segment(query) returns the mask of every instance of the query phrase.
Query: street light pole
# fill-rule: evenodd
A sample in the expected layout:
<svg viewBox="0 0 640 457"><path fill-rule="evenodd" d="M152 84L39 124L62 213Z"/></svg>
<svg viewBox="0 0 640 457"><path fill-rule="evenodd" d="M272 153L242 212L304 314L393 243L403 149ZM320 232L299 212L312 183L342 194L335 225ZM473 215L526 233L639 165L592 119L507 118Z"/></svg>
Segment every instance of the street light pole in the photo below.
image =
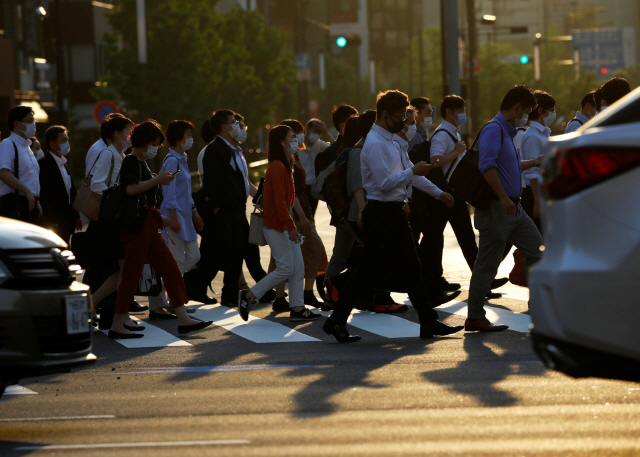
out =
<svg viewBox="0 0 640 457"><path fill-rule="evenodd" d="M459 42L458 6L457 1L444 1L444 23L443 23L445 38L446 60L448 79L448 90L449 94L453 94L461 96L461 88L459 58Z"/></svg>
<svg viewBox="0 0 640 457"><path fill-rule="evenodd" d="M478 124L479 111L478 86L478 80L475 73L475 69L474 65L477 51L477 34L476 19L475 0L467 0L468 45L468 55L469 61L468 70L470 115L470 124L468 128L468 133L472 136Z"/></svg>
<svg viewBox="0 0 640 457"><path fill-rule="evenodd" d="M64 39L62 21L62 15L61 0L56 0L56 17L55 21L56 35L56 63L57 85L57 98L59 123L64 126L68 126L68 97L66 73L64 53Z"/></svg>

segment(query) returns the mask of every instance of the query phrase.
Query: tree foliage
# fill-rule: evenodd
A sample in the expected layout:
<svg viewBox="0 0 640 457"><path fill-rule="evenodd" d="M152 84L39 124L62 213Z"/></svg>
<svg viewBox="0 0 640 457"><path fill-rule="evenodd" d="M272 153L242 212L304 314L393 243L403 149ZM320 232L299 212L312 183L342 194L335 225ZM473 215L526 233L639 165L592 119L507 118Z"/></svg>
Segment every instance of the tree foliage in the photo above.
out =
<svg viewBox="0 0 640 457"><path fill-rule="evenodd" d="M135 0L117 0L109 19L116 33L106 36L107 47L106 51L109 74L105 79L106 86L96 89L96 97L102 98L107 90L117 95L125 105L125 113L137 121L150 117L165 125L173 119L190 119L198 128L214 109L224 108L231 109L245 116L250 136L269 121L286 87L295 80L293 55L285 51L286 37L278 28L266 27L261 13L235 8L226 14L217 13L213 0L191 0L187 2L172 0L146 2L148 62L145 66L138 63Z"/></svg>

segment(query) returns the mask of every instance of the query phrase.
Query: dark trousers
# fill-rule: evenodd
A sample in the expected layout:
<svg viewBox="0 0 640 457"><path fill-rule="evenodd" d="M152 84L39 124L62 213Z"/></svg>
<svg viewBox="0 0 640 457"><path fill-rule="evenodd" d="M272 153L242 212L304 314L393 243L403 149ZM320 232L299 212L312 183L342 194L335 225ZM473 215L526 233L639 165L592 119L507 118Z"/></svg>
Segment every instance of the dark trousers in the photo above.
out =
<svg viewBox="0 0 640 457"><path fill-rule="evenodd" d="M533 210L535 201L534 198L532 188L531 186L527 186L527 187L523 189L521 204L525 212L533 221L536 226L542 235L541 219L537 218L534 218Z"/></svg>
<svg viewBox="0 0 640 457"><path fill-rule="evenodd" d="M315 216L318 204L318 200L316 198L312 197L310 192L311 188L311 185L306 185L305 188L305 194L307 197L311 210L312 217L313 216Z"/></svg>
<svg viewBox="0 0 640 457"><path fill-rule="evenodd" d="M475 234L473 230L467 204L460 197L454 197L454 205L450 208L440 201L430 198L425 202L428 209L428 216L423 228L423 237L420 243L421 250L423 249L428 266L434 276L438 278L443 276L443 269L442 264L444 244L444 230L448 221L451 225L468 266L472 271L478 252Z"/></svg>
<svg viewBox="0 0 640 457"><path fill-rule="evenodd" d="M418 254L414 238L401 202L384 202L369 200L363 212L364 238L362 260L356 268L343 289L335 309L330 319L336 324L346 324L348 318L359 297L370 295L375 288L408 293L411 301L418 314L421 323L426 324L438 319L438 314L431 306L431 302L422 273L422 266Z"/></svg>
<svg viewBox="0 0 640 457"><path fill-rule="evenodd" d="M44 222L40 214L36 203L32 211L29 211L28 201L26 196L11 193L0 197L0 216L10 218L37 225L43 226ZM68 242L68 238L64 241Z"/></svg>

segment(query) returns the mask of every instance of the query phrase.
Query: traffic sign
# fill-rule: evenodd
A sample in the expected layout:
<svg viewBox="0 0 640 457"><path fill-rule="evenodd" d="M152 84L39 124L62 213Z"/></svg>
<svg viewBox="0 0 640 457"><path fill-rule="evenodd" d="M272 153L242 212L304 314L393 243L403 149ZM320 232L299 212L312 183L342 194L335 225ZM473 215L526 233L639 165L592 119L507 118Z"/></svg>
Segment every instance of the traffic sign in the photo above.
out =
<svg viewBox="0 0 640 457"><path fill-rule="evenodd" d="M361 28L359 23L355 22L356 23L334 23L330 25L330 36L336 36L357 35L357 36L361 35Z"/></svg>
<svg viewBox="0 0 640 457"><path fill-rule="evenodd" d="M94 116L97 122L101 124L104 120L107 115L118 112L117 106L113 102L109 101L100 101L96 106L94 110Z"/></svg>
<svg viewBox="0 0 640 457"><path fill-rule="evenodd" d="M630 66L635 66L635 50L636 46L635 39L635 30L628 28L622 29L603 29L591 31L580 31L572 33L572 48L579 48L580 63L587 71L591 71L605 75Z"/></svg>
<svg viewBox="0 0 640 457"><path fill-rule="evenodd" d="M474 58L466 58L464 62L464 69L465 73L469 73L471 70L475 76L478 74L481 66L480 59L476 56L472 57Z"/></svg>
<svg viewBox="0 0 640 457"><path fill-rule="evenodd" d="M308 110L313 112L318 111L319 107L319 101L316 99L310 99L308 102L308 108L310 109Z"/></svg>
<svg viewBox="0 0 640 457"><path fill-rule="evenodd" d="M301 52L303 53L298 53L296 57L295 65L298 70L307 70L311 68L312 61L311 56L307 53L305 52Z"/></svg>

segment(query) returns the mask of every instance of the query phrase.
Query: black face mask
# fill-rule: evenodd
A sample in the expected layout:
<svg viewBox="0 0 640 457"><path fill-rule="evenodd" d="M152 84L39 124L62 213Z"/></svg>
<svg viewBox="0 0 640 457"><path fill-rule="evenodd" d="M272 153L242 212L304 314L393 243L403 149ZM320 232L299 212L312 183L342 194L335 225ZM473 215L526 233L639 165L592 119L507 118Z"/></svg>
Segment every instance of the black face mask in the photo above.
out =
<svg viewBox="0 0 640 457"><path fill-rule="evenodd" d="M393 118L392 120L393 124L390 128L388 121L389 117L387 114L385 117L387 124L388 130L389 128L390 133L396 134L403 130L405 125L405 124L404 120L397 121L393 121Z"/></svg>

